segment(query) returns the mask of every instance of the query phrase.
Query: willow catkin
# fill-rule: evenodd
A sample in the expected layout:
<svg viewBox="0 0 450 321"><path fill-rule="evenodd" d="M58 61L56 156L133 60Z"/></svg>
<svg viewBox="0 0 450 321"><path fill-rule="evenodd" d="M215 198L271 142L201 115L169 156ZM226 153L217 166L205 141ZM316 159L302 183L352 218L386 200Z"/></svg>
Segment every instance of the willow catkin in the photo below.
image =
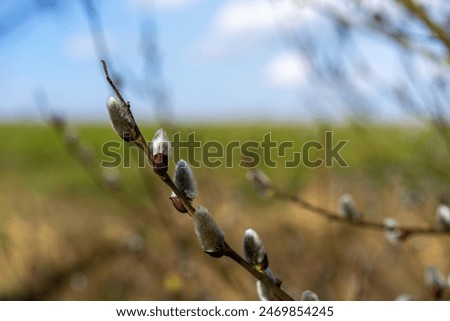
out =
<svg viewBox="0 0 450 321"><path fill-rule="evenodd" d="M116 132L124 141L128 142L136 140L135 134L135 130L136 124L131 112L128 106L124 105L124 103L116 99L112 96L110 96L107 101L107 106L111 122L112 127Z"/></svg>
<svg viewBox="0 0 450 321"><path fill-rule="evenodd" d="M252 229L248 229L244 232L243 245L243 249L245 258L248 263L263 270L268 267L268 261L266 252L262 241L257 233Z"/></svg>
<svg viewBox="0 0 450 321"><path fill-rule="evenodd" d="M447 284L444 277L440 272L436 266L429 266L425 271L425 283L431 292L434 298L441 298L443 293L447 286Z"/></svg>
<svg viewBox="0 0 450 321"><path fill-rule="evenodd" d="M445 204L441 204L437 207L436 212L436 220L437 226L439 230L449 231L450 229L450 208Z"/></svg>
<svg viewBox="0 0 450 321"><path fill-rule="evenodd" d="M389 217L383 220L384 230L384 234L386 238L391 244L396 245L400 242L402 241L402 232L398 227L398 222L393 218Z"/></svg>
<svg viewBox="0 0 450 321"><path fill-rule="evenodd" d="M167 174L170 149L170 141L165 131L161 127L155 134L152 141L151 147L152 153L151 158L152 156L152 161L154 172L160 176Z"/></svg>
<svg viewBox="0 0 450 321"><path fill-rule="evenodd" d="M225 247L225 237L223 231L213 218L208 212L206 208L199 206L195 213L194 217L194 223L195 231L204 252L214 257L222 257Z"/></svg>
<svg viewBox="0 0 450 321"><path fill-rule="evenodd" d="M412 301L413 299L413 297L411 295L407 294L402 294L398 296L395 299L395 301Z"/></svg>
<svg viewBox="0 0 450 321"><path fill-rule="evenodd" d="M102 172L102 179L103 183L108 189L112 191L116 191L120 189L120 174L118 170L114 168L104 168Z"/></svg>
<svg viewBox="0 0 450 321"><path fill-rule="evenodd" d="M257 280L256 285L256 289L258 296L259 297L261 301L272 301L277 300L277 298L273 292L273 291L268 288L264 283L259 280ZM270 268L267 268L264 272L272 282L276 283L277 281Z"/></svg>
<svg viewBox="0 0 450 321"><path fill-rule="evenodd" d="M197 196L198 192L197 184L193 174L188 163L182 159L177 162L175 167L174 176L173 180L176 187L177 187L184 197L191 201ZM172 191L170 197L175 209L182 213L186 213L187 211L180 198Z"/></svg>
<svg viewBox="0 0 450 321"><path fill-rule="evenodd" d="M340 197L339 202L338 212L340 216L344 217L349 220L360 220L362 217L361 213L357 210L355 203L351 195L347 194L345 194Z"/></svg>
<svg viewBox="0 0 450 321"><path fill-rule="evenodd" d="M309 290L307 290L303 292L301 297L301 301L319 301L317 294Z"/></svg>
<svg viewBox="0 0 450 321"><path fill-rule="evenodd" d="M192 200L197 196L198 190L196 181L189 165L186 161L180 159L177 163L175 168L174 177L174 182L177 187L184 196L190 200Z"/></svg>
<svg viewBox="0 0 450 321"><path fill-rule="evenodd" d="M272 192L273 186L272 182L268 176L259 169L254 168L247 170L247 179L252 183L255 190L260 196L264 198L270 196L271 192Z"/></svg>

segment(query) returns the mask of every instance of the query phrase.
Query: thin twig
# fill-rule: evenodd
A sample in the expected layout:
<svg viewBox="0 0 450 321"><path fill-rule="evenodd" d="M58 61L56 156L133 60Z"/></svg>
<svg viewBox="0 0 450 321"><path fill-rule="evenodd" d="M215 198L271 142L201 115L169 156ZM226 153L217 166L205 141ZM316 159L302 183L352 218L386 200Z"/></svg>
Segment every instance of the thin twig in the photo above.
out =
<svg viewBox="0 0 450 321"><path fill-rule="evenodd" d="M101 21L99 12L98 12L93 0L82 0L83 8L87 18L90 30L91 35L94 45L96 53L99 58L104 60L111 61L110 57L110 53L105 36L105 34L103 30L103 26Z"/></svg>
<svg viewBox="0 0 450 321"><path fill-rule="evenodd" d="M441 42L446 48L448 53L448 57L450 58L450 37L448 31L447 31L434 21L430 17L426 11L424 7L412 0L398 0L396 1L422 22Z"/></svg>
<svg viewBox="0 0 450 321"><path fill-rule="evenodd" d="M293 301L294 299L282 290L281 290L279 286L273 283L266 274L262 273L257 270L236 252L226 243L225 244L227 248L224 255L230 258L240 265L256 278L262 282L266 285L270 285L269 287L274 293L278 298L284 301Z"/></svg>
<svg viewBox="0 0 450 321"><path fill-rule="evenodd" d="M101 61L106 78L109 84L114 91L118 98L123 104L129 108L129 104L125 101L120 92L113 82L109 75L109 74L106 63L104 60L101 60Z"/></svg>
<svg viewBox="0 0 450 321"><path fill-rule="evenodd" d="M286 200L291 202L300 207L323 217L329 220L365 229L369 229L381 231L385 231L387 227L383 223L364 220L351 220L338 214L337 213L315 205L295 195L291 195L280 190L274 188L274 192L273 196L275 199ZM433 227L418 227L410 226L412 227L399 226L395 228L402 232L403 240L407 237L417 235L450 236L449 231L439 230Z"/></svg>
<svg viewBox="0 0 450 321"><path fill-rule="evenodd" d="M108 82L116 94L118 98L125 107L131 110L130 103L125 101L119 90L115 85L110 77L107 66L106 62L102 59L101 61L106 78ZM139 148L143 149L144 153L151 159L150 151L147 143L145 139L138 126L136 125L134 129L132 129L136 131L136 139L134 142ZM132 117L134 121L134 114L130 113Z"/></svg>

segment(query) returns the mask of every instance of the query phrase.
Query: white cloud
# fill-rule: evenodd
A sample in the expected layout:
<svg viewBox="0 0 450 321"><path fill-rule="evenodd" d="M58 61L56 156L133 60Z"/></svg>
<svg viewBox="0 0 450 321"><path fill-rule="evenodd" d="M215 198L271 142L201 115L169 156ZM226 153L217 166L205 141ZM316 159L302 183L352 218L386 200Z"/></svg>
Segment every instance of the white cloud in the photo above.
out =
<svg viewBox="0 0 450 321"><path fill-rule="evenodd" d="M79 33L68 36L64 44L64 49L68 56L70 58L74 60L88 60L97 58L94 43L90 33ZM108 41L108 49L113 52L117 47L113 37L107 37Z"/></svg>
<svg viewBox="0 0 450 321"><path fill-rule="evenodd" d="M280 15L288 17L290 10L286 5L277 5L273 7L267 1L242 1L238 2L234 1L228 3L223 7L219 11L216 17L216 24L219 32L225 35L230 35L248 32L259 31L266 31L274 28L275 26L274 14L278 13Z"/></svg>
<svg viewBox="0 0 450 321"><path fill-rule="evenodd" d="M169 10L173 10L185 8L199 1L200 0L130 0L137 8L142 9L154 9Z"/></svg>
<svg viewBox="0 0 450 321"><path fill-rule="evenodd" d="M296 25L315 22L319 16L308 6L299 7L290 1L278 1L274 2L269 0L243 0L239 1L231 1L221 8L216 16L216 24L220 33L227 34L236 34L255 31L259 32L263 32L277 29L277 25L286 23Z"/></svg>
<svg viewBox="0 0 450 321"><path fill-rule="evenodd" d="M250 49L260 49L261 44L267 44L272 42L279 37L277 30L282 26L298 26L302 24L316 22L319 16L310 7L299 8L290 1L278 1L274 2L266 0L233 0L225 3L217 12L213 19L211 30L202 44L202 55L208 57L215 57L244 51Z"/></svg>
<svg viewBox="0 0 450 321"><path fill-rule="evenodd" d="M92 38L89 34L75 34L70 36L66 39L65 46L65 50L69 57L76 60L85 60L90 59L96 56L95 50Z"/></svg>
<svg viewBox="0 0 450 321"><path fill-rule="evenodd" d="M276 87L289 88L298 87L305 83L309 73L309 66L306 60L299 55L293 52L281 54L275 57L270 61L265 70L265 77L270 84Z"/></svg>

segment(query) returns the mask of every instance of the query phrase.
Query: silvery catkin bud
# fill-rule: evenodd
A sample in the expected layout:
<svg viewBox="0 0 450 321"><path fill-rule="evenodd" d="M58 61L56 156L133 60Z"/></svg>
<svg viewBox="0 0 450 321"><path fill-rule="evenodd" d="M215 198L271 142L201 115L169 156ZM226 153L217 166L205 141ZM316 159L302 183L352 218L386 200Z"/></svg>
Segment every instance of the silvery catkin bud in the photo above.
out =
<svg viewBox="0 0 450 321"><path fill-rule="evenodd" d="M192 172L188 163L182 159L177 162L175 169L174 176L174 182L175 184L183 195L190 200L193 200L197 195L198 191L196 182Z"/></svg>
<svg viewBox="0 0 450 321"><path fill-rule="evenodd" d="M63 132L63 136L64 142L68 150L72 152L76 150L79 146L80 142L78 136L74 133L66 128L65 128Z"/></svg>
<svg viewBox="0 0 450 321"><path fill-rule="evenodd" d="M112 96L110 96L107 101L107 106L109 113L111 121L112 127L116 132L124 141L129 142L136 140L136 129L135 131L136 124L132 114L128 106L125 105L120 101L116 99Z"/></svg>
<svg viewBox="0 0 450 321"><path fill-rule="evenodd" d="M169 198L172 202L173 205L175 209L181 213L187 213L188 211L182 202L182 200L172 191Z"/></svg>
<svg viewBox="0 0 450 321"><path fill-rule="evenodd" d="M301 301L319 301L317 294L309 290L307 290L303 292L301 297Z"/></svg>
<svg viewBox="0 0 450 321"><path fill-rule="evenodd" d="M411 295L407 294L402 294L398 296L395 299L395 301L412 301L413 299Z"/></svg>
<svg viewBox="0 0 450 321"><path fill-rule="evenodd" d="M444 276L440 273L436 266L428 266L425 272L425 283L426 285L430 290L434 298L438 299L442 297L443 292L447 286Z"/></svg>
<svg viewBox="0 0 450 321"><path fill-rule="evenodd" d="M274 296L272 291L265 286L261 281L257 280L256 285L256 289L258 296L259 297L261 301L272 301L274 300Z"/></svg>
<svg viewBox="0 0 450 321"><path fill-rule="evenodd" d="M248 229L244 232L243 245L243 249L245 258L248 263L256 267L261 271L266 270L269 264L267 255L263 244L258 234L252 229Z"/></svg>
<svg viewBox="0 0 450 321"><path fill-rule="evenodd" d="M165 131L161 127L155 134L152 141L152 161L154 172L160 176L167 174L170 149L170 142L168 137Z"/></svg>
<svg viewBox="0 0 450 321"><path fill-rule="evenodd" d="M450 231L450 208L445 204L441 204L437 207L436 212L436 220L438 229L446 231Z"/></svg>
<svg viewBox="0 0 450 321"><path fill-rule="evenodd" d="M77 150L77 154L79 161L83 164L88 165L92 165L93 161L94 163L95 156L94 152L92 149L92 148L85 146L80 146Z"/></svg>
<svg viewBox="0 0 450 321"><path fill-rule="evenodd" d="M143 237L137 233L133 233L125 237L125 244L127 248L131 251L136 252L140 252L144 250L145 248L145 241Z"/></svg>
<svg viewBox="0 0 450 321"><path fill-rule="evenodd" d="M247 179L252 183L255 190L261 197L269 197L273 186L271 181L268 176L258 169L252 168L247 171Z"/></svg>
<svg viewBox="0 0 450 321"><path fill-rule="evenodd" d="M225 248L225 239L223 231L213 218L208 212L206 208L199 206L195 213L194 218L194 223L195 231L204 252L208 254L213 257L219 257L223 256Z"/></svg>
<svg viewBox="0 0 450 321"><path fill-rule="evenodd" d="M106 187L112 191L116 191L120 189L120 174L118 170L114 168L108 169L104 168L102 175L103 182Z"/></svg>
<svg viewBox="0 0 450 321"><path fill-rule="evenodd" d="M339 206L338 211L339 215L349 220L353 220L357 221L361 219L362 215L361 214L356 208L355 204L351 195L347 194L345 194L340 197L339 202Z"/></svg>
<svg viewBox="0 0 450 321"><path fill-rule="evenodd" d="M189 165L187 162L181 159L177 163L175 168L174 177L174 183L183 195L191 202L198 194L197 184L194 177ZM180 197L179 199L173 191L172 192L170 198L174 206L178 211L182 213L186 213L188 211L182 203Z"/></svg>
<svg viewBox="0 0 450 321"><path fill-rule="evenodd" d="M399 242L402 241L402 232L398 227L398 222L394 219L390 217L384 219L383 223L384 227L384 234L386 238L390 243L394 245L398 245Z"/></svg>
<svg viewBox="0 0 450 321"><path fill-rule="evenodd" d="M256 286L257 293L261 301L273 301L278 299L271 289L265 286L263 282L262 282L258 280L257 279ZM268 277L271 280L276 284L280 282L281 281L277 280L270 269L271 268L267 268L264 272Z"/></svg>

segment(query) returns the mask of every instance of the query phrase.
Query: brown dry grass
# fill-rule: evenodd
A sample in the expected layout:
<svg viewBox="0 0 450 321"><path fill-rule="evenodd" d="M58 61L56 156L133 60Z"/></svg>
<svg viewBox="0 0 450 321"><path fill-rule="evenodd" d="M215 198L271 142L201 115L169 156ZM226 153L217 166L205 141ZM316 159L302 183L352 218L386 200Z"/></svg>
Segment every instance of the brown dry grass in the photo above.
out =
<svg viewBox="0 0 450 321"><path fill-rule="evenodd" d="M214 259L202 253L189 218L175 211L168 200L169 191L152 176L151 180L151 198L139 197L143 202L136 202L136 197L129 194L137 189L132 186L115 194L98 190L79 168L76 163L66 164L83 183L69 187L58 182L52 188L40 187L40 182L31 182L18 163L15 173L13 165L4 165L3 178L0 182L0 221L3 238L0 254L0 295L5 299L100 300L257 300L254 278L228 258ZM193 169L199 184L199 197L194 204L206 206L225 231L227 242L240 252L242 235L247 228L254 228L261 237L268 252L271 269L284 281L283 288L297 300L306 288L316 292L322 300L392 300L404 292L420 300L432 299L424 284L424 269L430 265L436 265L446 275L450 272L449 237L414 237L399 246L390 245L381 232L364 230L329 222L292 204L272 199L258 200L244 179L245 169ZM370 219L379 220L392 215L404 224L423 225L433 224L436 200L431 192L423 194L424 203L405 200L405 185L400 177L393 175L381 186L362 173L349 174L321 169L313 173L307 184L302 184L298 193L310 202L334 210L340 195L345 192L352 194L357 204ZM275 182L285 187L291 185L272 177ZM135 178L130 182L142 186L142 181ZM58 157L51 165L57 167L59 162ZM443 299L450 298L448 291Z"/></svg>

